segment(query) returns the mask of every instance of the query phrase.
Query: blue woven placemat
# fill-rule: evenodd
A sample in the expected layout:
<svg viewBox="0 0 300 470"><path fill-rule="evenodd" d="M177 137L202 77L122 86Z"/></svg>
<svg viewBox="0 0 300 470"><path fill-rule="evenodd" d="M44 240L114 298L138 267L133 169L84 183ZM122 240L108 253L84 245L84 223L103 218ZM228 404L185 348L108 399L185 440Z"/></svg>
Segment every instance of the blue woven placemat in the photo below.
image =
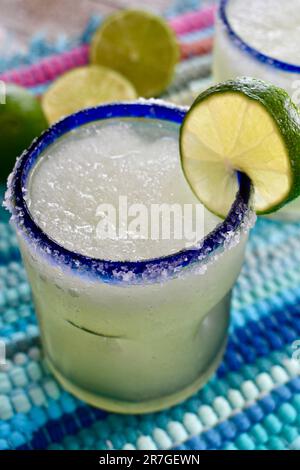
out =
<svg viewBox="0 0 300 470"><path fill-rule="evenodd" d="M14 232L1 211L0 221L0 337L6 341L8 362L0 376L0 449L163 449L300 449L300 362L292 347L300 336L300 224L282 224L267 220L259 220L251 235L242 272L234 291L229 342L223 362L216 374L203 389L182 404L162 412L139 416L127 416L108 413L91 407L75 398L61 388L43 362L38 339L39 335L31 299L29 287L21 260Z"/></svg>
<svg viewBox="0 0 300 470"><path fill-rule="evenodd" d="M300 449L300 355L296 349L300 335L300 223L281 223L260 219L251 234L243 269L234 290L229 341L223 362L216 374L202 390L183 403L162 412L139 416L127 416L109 413L91 407L75 398L61 388L44 364L39 343L39 334L26 275L21 261L14 230L8 225L8 215L0 208L0 340L5 340L8 360L0 372L0 449ZM165 96L177 103L189 103L198 92L209 83L211 57L208 55L191 59L179 64L175 80ZM1 70L24 63L32 63L40 57L70 47L70 42L65 40L51 46L41 38L35 38L27 56L6 58L8 63L0 62ZM199 2L192 0L177 3L170 13L183 12L185 7L199 6ZM92 19L83 39L94 29L97 19ZM1 196L5 188L0 188Z"/></svg>

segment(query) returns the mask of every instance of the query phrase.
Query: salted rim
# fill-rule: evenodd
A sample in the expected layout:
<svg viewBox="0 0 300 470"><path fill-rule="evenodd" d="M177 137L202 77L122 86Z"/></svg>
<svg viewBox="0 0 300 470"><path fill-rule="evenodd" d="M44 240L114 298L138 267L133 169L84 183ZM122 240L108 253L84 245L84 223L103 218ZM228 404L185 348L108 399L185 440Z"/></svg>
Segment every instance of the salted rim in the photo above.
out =
<svg viewBox="0 0 300 470"><path fill-rule="evenodd" d="M95 276L104 282L113 283L129 283L160 282L162 279L177 276L178 272L192 264L208 262L217 250L224 247L229 241L229 234L236 235L245 225L250 210L251 186L249 178L245 175L239 174L239 189L234 202L225 220L206 236L201 241L200 245L182 250L173 254L157 258L137 261L116 261L106 260L90 257L67 249L52 239L40 228L31 215L26 203L26 187L27 179L31 169L44 150L65 134L81 126L98 120L114 118L143 118L163 120L181 124L186 114L186 108L177 106L158 100L140 99L134 102L111 103L80 111L64 118L47 129L39 138L35 139L31 145L18 159L8 181L5 204L12 215L12 219L23 234L53 260L72 269L77 272Z"/></svg>
<svg viewBox="0 0 300 470"><path fill-rule="evenodd" d="M228 4L230 0L221 0L219 10L219 14L227 33L236 46L256 59L262 63L281 70L288 72L296 73L300 73L300 66L296 65L276 59L263 53L251 46L240 37L232 28L230 22L228 18L226 9Z"/></svg>

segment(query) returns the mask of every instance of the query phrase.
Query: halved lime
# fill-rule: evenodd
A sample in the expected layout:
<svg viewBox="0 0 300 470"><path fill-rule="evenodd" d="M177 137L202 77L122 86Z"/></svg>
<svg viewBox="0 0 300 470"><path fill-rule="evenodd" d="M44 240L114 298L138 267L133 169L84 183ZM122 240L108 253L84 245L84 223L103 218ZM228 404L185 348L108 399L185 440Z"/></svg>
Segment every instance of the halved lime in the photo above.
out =
<svg viewBox="0 0 300 470"><path fill-rule="evenodd" d="M87 66L76 68L59 77L50 87L43 96L42 100L42 104L44 111L49 123L55 122L61 118L82 109L98 105L102 103L125 100L133 100L137 98L137 94L133 85L124 77L113 70L107 68L94 65L95 66Z"/></svg>
<svg viewBox="0 0 300 470"><path fill-rule="evenodd" d="M254 208L259 215L275 211L299 195L300 191L300 118L298 110L285 91L262 81L250 78L242 78L234 81L228 81L212 87L200 94L187 114L181 128L180 147L183 170L189 183L201 202L210 210L216 214L225 218L233 202L238 188L237 171L247 174L254 186Z"/></svg>
<svg viewBox="0 0 300 470"><path fill-rule="evenodd" d="M129 79L134 85L140 96L146 97L157 96L168 86L173 76L175 65L179 58L179 49L175 35L165 20L148 12L135 10L122 10L108 17L99 28L92 40L90 52L90 58L92 63L103 65L118 71Z"/></svg>

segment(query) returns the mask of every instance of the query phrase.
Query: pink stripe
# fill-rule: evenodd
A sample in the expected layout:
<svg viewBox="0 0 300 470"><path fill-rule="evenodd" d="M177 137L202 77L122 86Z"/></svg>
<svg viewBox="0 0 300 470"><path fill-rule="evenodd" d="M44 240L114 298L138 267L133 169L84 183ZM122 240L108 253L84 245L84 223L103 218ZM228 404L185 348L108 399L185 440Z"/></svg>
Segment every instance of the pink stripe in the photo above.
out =
<svg viewBox="0 0 300 470"><path fill-rule="evenodd" d="M77 66L83 65L88 62L88 45L84 45L70 51L60 54L54 55L42 60L39 62L30 66L23 67L0 74L0 79L8 83L16 83L23 86L28 87L39 85L55 79L57 77L63 73Z"/></svg>
<svg viewBox="0 0 300 470"><path fill-rule="evenodd" d="M174 18L170 21L170 25L177 35L184 34L198 30L204 29L213 25L216 10L217 6L212 6L195 12L191 12Z"/></svg>
<svg viewBox="0 0 300 470"><path fill-rule="evenodd" d="M70 51L48 57L31 66L22 67L0 74L0 79L8 83L15 83L27 87L33 87L53 80L65 72L74 68L88 63L89 45L85 44ZM197 30L200 30L213 25L216 7L212 6L195 12L185 14L170 20L170 25L177 35L183 34ZM182 47L197 54L205 53L201 48L194 47L192 42L189 46L183 45ZM182 57L186 57L185 52Z"/></svg>

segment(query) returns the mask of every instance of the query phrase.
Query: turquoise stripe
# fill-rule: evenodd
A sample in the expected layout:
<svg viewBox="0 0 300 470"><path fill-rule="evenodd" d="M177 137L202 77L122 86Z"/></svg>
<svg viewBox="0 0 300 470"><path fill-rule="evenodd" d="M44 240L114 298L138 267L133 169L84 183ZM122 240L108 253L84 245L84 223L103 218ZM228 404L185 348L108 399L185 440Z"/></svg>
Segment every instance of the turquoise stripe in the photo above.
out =
<svg viewBox="0 0 300 470"><path fill-rule="evenodd" d="M300 378L295 378L283 386L280 386L269 394L260 399L254 404L229 419L217 424L214 428L202 433L187 440L184 444L174 448L174 450L191 450L195 449L216 450L258 450L265 449L274 450L295 449L298 442L297 438L300 431Z"/></svg>

